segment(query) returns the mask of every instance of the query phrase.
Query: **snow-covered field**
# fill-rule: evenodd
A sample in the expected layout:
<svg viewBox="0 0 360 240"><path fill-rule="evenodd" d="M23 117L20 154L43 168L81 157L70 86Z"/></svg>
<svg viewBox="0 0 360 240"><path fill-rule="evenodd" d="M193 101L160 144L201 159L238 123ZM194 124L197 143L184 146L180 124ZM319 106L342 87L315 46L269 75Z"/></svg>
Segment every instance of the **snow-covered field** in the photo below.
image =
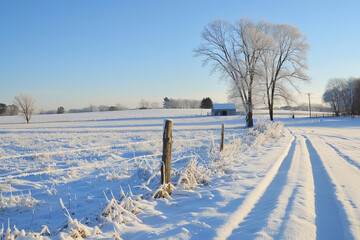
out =
<svg viewBox="0 0 360 240"><path fill-rule="evenodd" d="M0 117L0 208L0 220L3 224L1 235L16 237L20 239L82 239L274 239L360 239L360 119L342 118L290 118L284 113L274 124L263 121L268 116L258 116L256 127L246 130L244 118L238 116L216 117L206 116L207 112L199 110L134 110L132 111L34 116L32 124L20 124L20 117ZM159 189L163 123L165 118L172 118L174 123L171 181L175 187L170 199L154 199L153 194ZM224 152L219 152L221 122L226 124Z"/></svg>

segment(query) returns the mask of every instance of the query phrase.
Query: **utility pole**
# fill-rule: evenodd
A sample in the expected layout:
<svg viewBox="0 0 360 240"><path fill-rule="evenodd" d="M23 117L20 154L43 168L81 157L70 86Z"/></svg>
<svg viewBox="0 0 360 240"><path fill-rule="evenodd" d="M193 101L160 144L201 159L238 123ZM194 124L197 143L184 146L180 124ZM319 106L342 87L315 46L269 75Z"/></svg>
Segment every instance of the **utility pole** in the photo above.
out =
<svg viewBox="0 0 360 240"><path fill-rule="evenodd" d="M313 93L306 93L308 94L309 104L309 115L311 119L311 106L310 95Z"/></svg>

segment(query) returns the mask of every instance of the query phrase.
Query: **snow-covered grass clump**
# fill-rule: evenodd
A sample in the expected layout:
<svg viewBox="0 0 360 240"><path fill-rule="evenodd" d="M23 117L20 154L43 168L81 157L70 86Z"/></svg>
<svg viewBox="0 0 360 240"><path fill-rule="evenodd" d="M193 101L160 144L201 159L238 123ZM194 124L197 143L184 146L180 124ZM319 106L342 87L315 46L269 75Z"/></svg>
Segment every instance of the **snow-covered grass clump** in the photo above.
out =
<svg viewBox="0 0 360 240"><path fill-rule="evenodd" d="M267 122L261 121L256 123L254 127L250 129L249 130L244 136L242 139L242 143L247 145L250 146L258 146L262 144L270 138L274 138L279 137L283 129L283 123L281 122Z"/></svg>
<svg viewBox="0 0 360 240"><path fill-rule="evenodd" d="M2 194L0 194L0 206L3 212L6 208L15 207L19 207L23 208L37 206L40 202L40 201L31 196L31 192L29 190L28 194L13 195L11 192L9 196L5 196Z"/></svg>

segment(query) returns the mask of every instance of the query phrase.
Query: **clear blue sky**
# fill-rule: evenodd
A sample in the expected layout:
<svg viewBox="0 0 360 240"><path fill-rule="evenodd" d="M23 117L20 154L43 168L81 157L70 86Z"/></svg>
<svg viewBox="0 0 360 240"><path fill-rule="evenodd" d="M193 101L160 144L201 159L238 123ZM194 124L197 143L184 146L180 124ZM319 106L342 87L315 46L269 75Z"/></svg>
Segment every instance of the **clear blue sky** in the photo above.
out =
<svg viewBox="0 0 360 240"><path fill-rule="evenodd" d="M201 68L201 59L193 57L193 50L200 42L200 35L205 25L215 19L221 18L233 22L242 17L279 23L289 23L298 27L302 33L306 34L311 48L308 57L309 68L308 73L312 79L311 85L303 87L304 92L313 92L314 102L320 102L320 97L328 79L335 77L360 77L360 24L360 1L242 1L184 0L180 1L136 0L129 1L121 0L51 0L0 0L0 101L11 105L14 97L20 93L29 93L37 99L38 108L48 110L63 106L67 109L103 104L108 105L119 103L129 107L136 107L142 98L160 102L164 97L201 99L208 96L217 102L226 102L226 84L219 81L217 75L209 76L209 68Z"/></svg>

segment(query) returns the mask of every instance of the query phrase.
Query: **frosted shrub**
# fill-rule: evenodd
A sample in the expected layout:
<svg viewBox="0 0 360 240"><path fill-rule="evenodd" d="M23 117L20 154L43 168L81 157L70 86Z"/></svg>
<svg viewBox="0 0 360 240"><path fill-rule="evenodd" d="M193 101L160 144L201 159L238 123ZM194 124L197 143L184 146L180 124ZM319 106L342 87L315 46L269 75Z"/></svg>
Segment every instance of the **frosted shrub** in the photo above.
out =
<svg viewBox="0 0 360 240"><path fill-rule="evenodd" d="M90 227L86 226L81 223L76 219L72 219L71 217L68 217L67 227L65 231L62 235L67 235L65 234L64 233L67 233L71 238L76 239L81 239L91 235L93 231L94 230ZM68 239L68 235L67 237L63 236Z"/></svg>
<svg viewBox="0 0 360 240"><path fill-rule="evenodd" d="M280 122L272 122L268 123L264 122L257 122L253 128L249 129L249 130L244 136L242 140L242 144L245 144L250 147L251 146L258 146L263 144L267 139L272 138L278 137L283 129L283 124Z"/></svg>
<svg viewBox="0 0 360 240"><path fill-rule="evenodd" d="M213 153L209 155L209 166L213 173L217 174L219 178L227 172L231 170L232 166L242 161L244 155L247 151L251 151L262 145L271 138L275 138L281 135L281 133L283 130L283 124L280 122L257 122L254 127L249 129L245 133L242 138L233 139L227 143L224 149L221 153L217 152Z"/></svg>
<svg viewBox="0 0 360 240"><path fill-rule="evenodd" d="M210 178L210 170L197 162L196 158L192 158L189 163L188 165L187 165L179 171L180 173L179 179L177 184L180 189L183 190L192 190L200 184L205 185L209 182Z"/></svg>
<svg viewBox="0 0 360 240"><path fill-rule="evenodd" d="M140 204L138 201L134 201L131 197L125 197L120 201L118 201L114 198L111 199L108 203L102 214L102 217L105 222L106 223L110 222L108 223L114 222L118 224L122 224L127 222L131 222L135 221L141 223L141 219L140 221L136 216L136 214L138 214L142 212Z"/></svg>
<svg viewBox="0 0 360 240"><path fill-rule="evenodd" d="M39 204L41 202L40 201L31 196L31 193L30 190L28 194L14 195L12 194L11 193L9 197L3 196L4 195L0 194L0 206L2 209L6 207L17 207L15 206L24 207L32 207Z"/></svg>
<svg viewBox="0 0 360 240"><path fill-rule="evenodd" d="M170 198L171 193L175 190L175 188L172 184L171 181L170 183L164 184L161 185L156 191L154 195L154 197L155 199L160 198Z"/></svg>

